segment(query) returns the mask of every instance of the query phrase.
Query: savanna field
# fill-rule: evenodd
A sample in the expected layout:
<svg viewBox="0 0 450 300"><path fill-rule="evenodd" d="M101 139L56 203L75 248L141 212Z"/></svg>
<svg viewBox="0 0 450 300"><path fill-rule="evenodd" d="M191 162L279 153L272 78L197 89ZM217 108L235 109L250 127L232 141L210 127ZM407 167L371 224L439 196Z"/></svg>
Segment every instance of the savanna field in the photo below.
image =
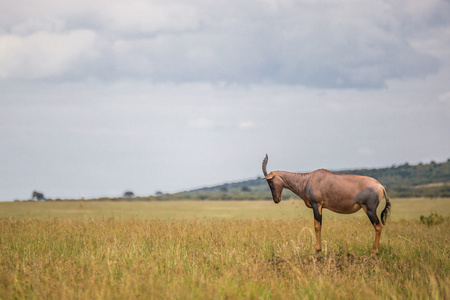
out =
<svg viewBox="0 0 450 300"><path fill-rule="evenodd" d="M369 258L375 234L373 228L363 211L350 215L340 215L324 210L322 235L323 252L317 256L312 254L314 240L312 210L306 208L301 200L283 200L278 206L270 201L201 201L101 202L79 201L17 202L0 202L0 299L450 299L450 263L449 256L450 234L450 198L413 198L408 199L391 199L392 211L382 234L379 255L376 259Z"/></svg>

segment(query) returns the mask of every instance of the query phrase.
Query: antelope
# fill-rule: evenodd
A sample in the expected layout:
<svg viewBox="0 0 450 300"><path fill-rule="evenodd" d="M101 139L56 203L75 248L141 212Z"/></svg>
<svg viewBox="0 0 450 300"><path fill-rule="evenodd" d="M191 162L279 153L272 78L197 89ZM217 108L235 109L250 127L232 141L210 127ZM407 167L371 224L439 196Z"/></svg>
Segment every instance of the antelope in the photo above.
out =
<svg viewBox="0 0 450 300"><path fill-rule="evenodd" d="M325 169L321 169L308 173L296 173L284 171L273 171L268 174L267 169L268 155L266 154L262 164L262 170L272 193L273 200L277 205L281 200L281 196L283 188L287 188L302 199L308 208L312 208L314 216L314 225L316 240L314 250L316 254L321 251L322 209L326 208L334 212L342 214L349 214L354 213L363 208L375 230L375 240L371 256L374 257L378 255L378 250L382 229L385 223L391 207L385 188L374 178L364 176L337 174ZM377 215L376 210L383 196L386 200L386 205L381 214L381 222Z"/></svg>

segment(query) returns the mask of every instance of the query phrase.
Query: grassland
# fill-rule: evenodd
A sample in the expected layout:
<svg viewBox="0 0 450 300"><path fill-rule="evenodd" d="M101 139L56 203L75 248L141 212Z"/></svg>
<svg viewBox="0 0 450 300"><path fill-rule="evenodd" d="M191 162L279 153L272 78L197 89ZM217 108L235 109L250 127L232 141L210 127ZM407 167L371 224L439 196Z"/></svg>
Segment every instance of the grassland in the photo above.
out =
<svg viewBox="0 0 450 300"><path fill-rule="evenodd" d="M312 218L312 210L307 208L299 198L284 200L277 205L270 201L157 201L115 201L111 202L99 201L58 201L38 202L34 201L14 202L0 202L0 218L30 218L44 220L56 218L80 220L115 217L121 219L125 218L169 220L183 220L195 218L201 219L205 218L234 219L271 219ZM409 220L414 219L418 220L421 215L428 215L434 211L445 216L450 215L450 198L398 198L392 200L393 209L389 219L396 221L404 219ZM324 210L324 223L329 219L368 219L362 210L352 215L343 215ZM383 202L379 208L384 208Z"/></svg>
<svg viewBox="0 0 450 300"><path fill-rule="evenodd" d="M450 269L449 254L450 234L450 201L446 199L393 199L392 215L384 229L378 259L369 258L374 235L373 228L362 212L347 216L324 212L323 251L319 256L312 255L313 233L312 212L299 201L284 201L279 206L267 201L239 201L233 202L211 201L131 202L27 202L0 203L0 299L257 299L448 299L450 295ZM428 226L419 221L420 214L428 216L432 211L446 217L441 223Z"/></svg>

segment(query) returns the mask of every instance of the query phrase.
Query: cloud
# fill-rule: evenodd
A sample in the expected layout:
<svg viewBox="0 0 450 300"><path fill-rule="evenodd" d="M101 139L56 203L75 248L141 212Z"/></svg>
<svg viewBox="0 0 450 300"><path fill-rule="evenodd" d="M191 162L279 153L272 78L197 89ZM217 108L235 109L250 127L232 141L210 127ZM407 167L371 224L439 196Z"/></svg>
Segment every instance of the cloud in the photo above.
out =
<svg viewBox="0 0 450 300"><path fill-rule="evenodd" d="M197 9L192 5L186 4L181 1L168 2L166 1L133 1L129 2L117 1L112 1L110 5L104 5L102 10L98 12L105 25L108 21L112 21L108 26L108 30L122 34L133 36L145 34L152 34L164 32L180 32L190 30L195 30L199 25L199 18L197 15Z"/></svg>
<svg viewBox="0 0 450 300"><path fill-rule="evenodd" d="M37 32L28 36L6 35L0 36L0 69L0 78L5 79L11 78L30 79L38 79L63 76L70 72L80 64L86 64L96 56L95 49L95 42L96 34L88 30L77 30L62 34L58 34L43 32Z"/></svg>
<svg viewBox="0 0 450 300"><path fill-rule="evenodd" d="M374 151L366 147L359 147L357 150L357 154L364 156L370 156L374 154Z"/></svg>
<svg viewBox="0 0 450 300"><path fill-rule="evenodd" d="M420 78L437 72L441 63L436 55L448 46L448 40L441 41L442 29L448 27L446 19L449 4L443 0L399 4L395 5L387 1L364 3L355 0L315 2L311 1L287 1L279 2L248 0L235 2L223 1L151 1L131 0L125 4L120 1L72 2L61 7L56 0L47 0L44 5L30 0L26 5L13 5L0 14L0 34L2 79L59 79L74 76L78 78L98 78L102 80L115 80L130 78L149 80L153 82L171 82L178 83L199 82L251 84L275 83L324 88L377 88L385 86L389 79ZM434 48L427 50L419 46L424 38Z"/></svg>
<svg viewBox="0 0 450 300"><path fill-rule="evenodd" d="M449 103L450 105L450 92L446 92L448 93L441 94L438 98L438 100L444 103Z"/></svg>
<svg viewBox="0 0 450 300"><path fill-rule="evenodd" d="M254 122L250 121L243 121L239 123L239 128L244 129L250 129L255 127L256 126Z"/></svg>
<svg viewBox="0 0 450 300"><path fill-rule="evenodd" d="M188 121L188 128L197 129L211 129L215 127L215 125L216 125L214 120L206 118L199 118L197 119L193 119Z"/></svg>

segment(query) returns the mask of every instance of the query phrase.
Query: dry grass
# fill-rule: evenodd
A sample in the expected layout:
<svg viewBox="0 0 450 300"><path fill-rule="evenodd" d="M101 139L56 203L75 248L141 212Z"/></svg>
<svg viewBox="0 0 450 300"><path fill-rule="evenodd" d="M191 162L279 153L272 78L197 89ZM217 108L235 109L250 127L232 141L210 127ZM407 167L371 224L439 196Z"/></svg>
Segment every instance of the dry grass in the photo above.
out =
<svg viewBox="0 0 450 300"><path fill-rule="evenodd" d="M292 298L299 299L446 299L450 298L449 219L438 225L427 226L416 220L390 220L383 233L379 258L369 259L374 234L372 226L365 218L324 220L323 241L324 252L318 256L311 255L314 238L312 232L312 218L293 217L279 218L218 218L215 214L213 218L201 217L156 219L136 217L54 218L13 217L0 219L0 299L150 299L287 299ZM178 205L189 205L189 201Z"/></svg>
<svg viewBox="0 0 450 300"><path fill-rule="evenodd" d="M271 201L163 201L141 202L126 201L118 202L79 201L21 202L0 202L0 218L6 218L10 217L39 219L46 220L55 218L64 219L82 220L113 217L121 219L125 218L171 220L178 220L210 218L225 219L282 219L303 218L312 219L313 215L312 210L307 208L302 200L298 199L282 200L277 206ZM450 214L450 198L402 198L391 200L393 208L389 219L396 221L401 220L419 219L421 215L428 215L434 211L446 216ZM343 215L324 210L324 223L331 219L342 219L351 220L360 219L368 221L363 209L352 215ZM384 208L384 201L378 209Z"/></svg>

